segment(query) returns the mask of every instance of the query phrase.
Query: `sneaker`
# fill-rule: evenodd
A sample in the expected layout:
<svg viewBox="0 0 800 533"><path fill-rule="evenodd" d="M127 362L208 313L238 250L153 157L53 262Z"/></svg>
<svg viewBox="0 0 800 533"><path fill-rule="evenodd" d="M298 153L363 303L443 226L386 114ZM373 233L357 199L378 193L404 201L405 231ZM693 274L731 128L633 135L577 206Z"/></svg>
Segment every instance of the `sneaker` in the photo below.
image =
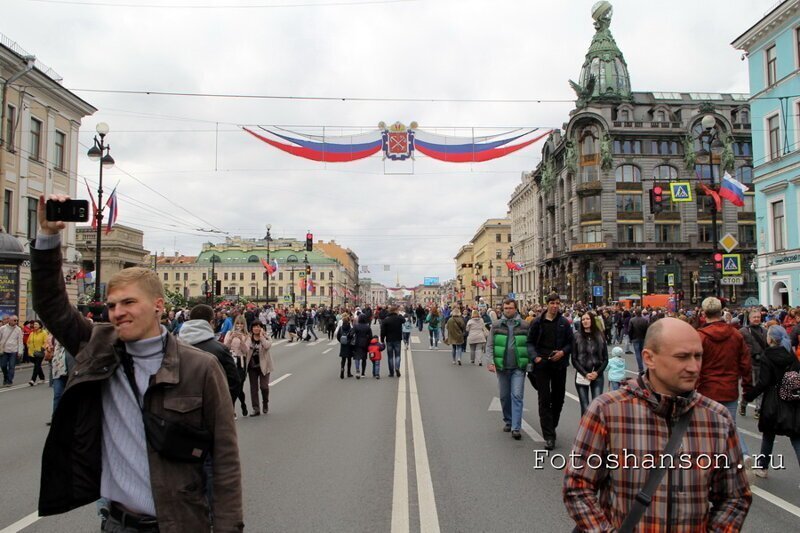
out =
<svg viewBox="0 0 800 533"><path fill-rule="evenodd" d="M521 440L521 434L519 430L512 430L511 433L512 438L516 440Z"/></svg>
<svg viewBox="0 0 800 533"><path fill-rule="evenodd" d="M244 405L242 405L242 415L243 417L247 417L248 415L248 411L246 406Z"/></svg>
<svg viewBox="0 0 800 533"><path fill-rule="evenodd" d="M760 409L755 409L754 416L754 417L757 421L760 417Z"/></svg>
<svg viewBox="0 0 800 533"><path fill-rule="evenodd" d="M555 440L553 439L547 439L545 442L545 449L549 451L554 449L555 447Z"/></svg>
<svg viewBox="0 0 800 533"><path fill-rule="evenodd" d="M739 415L743 417L746 416L746 412L747 404L743 402L740 402L739 405Z"/></svg>
<svg viewBox="0 0 800 533"><path fill-rule="evenodd" d="M429 348L429 350L433 350L433 345L430 345Z"/></svg>
<svg viewBox="0 0 800 533"><path fill-rule="evenodd" d="M358 373L356 373L355 377L357 378L355 379L360 379L361 375Z"/></svg>
<svg viewBox="0 0 800 533"><path fill-rule="evenodd" d="M401 377L401 375L400 371L396 371L396 377L399 378Z"/></svg>
<svg viewBox="0 0 800 533"><path fill-rule="evenodd" d="M250 415L250 417L256 417L260 416L261 413L260 412L258 409L255 409Z"/></svg>
<svg viewBox="0 0 800 533"><path fill-rule="evenodd" d="M456 365L456 361L454 361L456 360L452 361L452 365Z"/></svg>
<svg viewBox="0 0 800 533"><path fill-rule="evenodd" d="M765 479L768 477L768 470L764 468L760 468L758 469L754 469L755 476Z"/></svg>
<svg viewBox="0 0 800 533"><path fill-rule="evenodd" d="M504 426L503 431L506 432L510 432L511 430L511 425L510 423L506 423Z"/></svg>
<svg viewBox="0 0 800 533"><path fill-rule="evenodd" d="M29 386L34 386L36 385L36 381L35 383L32 379L30 382L29 380Z"/></svg>
<svg viewBox="0 0 800 533"><path fill-rule="evenodd" d="M238 416L235 412L234 415L234 420L238 420ZM48 424L49 426L49 423Z"/></svg>
<svg viewBox="0 0 800 533"><path fill-rule="evenodd" d="M480 362L479 361L478 366L482 366L482 362Z"/></svg>
<svg viewBox="0 0 800 533"><path fill-rule="evenodd" d="M458 366L462 366L462 364L461 360L458 360Z"/></svg>

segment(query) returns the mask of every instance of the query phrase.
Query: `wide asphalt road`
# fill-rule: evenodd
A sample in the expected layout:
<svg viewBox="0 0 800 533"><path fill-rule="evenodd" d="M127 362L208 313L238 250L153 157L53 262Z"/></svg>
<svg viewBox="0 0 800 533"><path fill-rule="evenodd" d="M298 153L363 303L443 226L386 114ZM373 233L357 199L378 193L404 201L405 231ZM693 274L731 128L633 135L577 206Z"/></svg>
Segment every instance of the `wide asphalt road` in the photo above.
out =
<svg viewBox="0 0 800 533"><path fill-rule="evenodd" d="M563 472L553 468L534 469L534 450L541 449L535 391L526 383L526 407L523 440L514 442L502 429L495 377L463 357L464 366L452 366L448 345L430 351L424 333L413 332L412 352L403 351L403 377L390 379L385 358L380 380L373 379L369 368L365 379L339 379L338 345L323 338L317 343L288 344L277 340L273 352L275 366L269 415L237 421L243 475L246 530L262 532L405 532L571 531L572 525L561 499ZM21 373L14 388L0 390L0 533L98 531L98 523L93 505L60 516L39 518L36 513L41 453L52 403L52 390L44 385L29 387ZM754 480L754 500L744 530L758 533L796 531L800 513L800 469L787 439L779 436L775 452L783 455L785 470L770 472L770 478ZM568 454L580 416L573 385L568 385L569 393L560 425L556 452ZM753 453L759 450L759 434L751 410L740 424ZM634 367L633 358L628 356L629 369Z"/></svg>

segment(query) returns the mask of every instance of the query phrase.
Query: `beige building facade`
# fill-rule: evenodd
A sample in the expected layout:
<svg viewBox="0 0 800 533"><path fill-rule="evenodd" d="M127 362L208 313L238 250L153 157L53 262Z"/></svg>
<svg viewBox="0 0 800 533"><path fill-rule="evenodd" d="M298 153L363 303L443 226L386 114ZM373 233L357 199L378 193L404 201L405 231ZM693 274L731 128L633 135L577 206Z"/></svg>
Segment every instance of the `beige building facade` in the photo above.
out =
<svg viewBox="0 0 800 533"><path fill-rule="evenodd" d="M28 252L30 240L35 238L38 224L36 212L39 195L62 194L76 196L79 146L78 133L82 118L94 113L97 109L63 87L60 76L30 55L17 44L0 34L0 86L2 97L0 120L0 189L3 193L0 219L7 233L17 238ZM63 234L62 252L65 259L64 271L69 297L73 303L77 303L77 286L73 277L80 268L78 253L75 246L76 228L71 224ZM34 314L30 304L30 268L28 262L24 262L19 273L18 309L21 317L33 318Z"/></svg>
<svg viewBox="0 0 800 533"><path fill-rule="evenodd" d="M101 286L102 294L106 294L104 288L111 277L123 269L131 267L151 267L149 251L143 248L143 231L116 223L107 235L104 227L101 242ZM86 272L95 271L96 248L95 244L97 231L89 226L78 226L76 230L76 247L82 269ZM95 287L78 280L79 293L93 293Z"/></svg>
<svg viewBox="0 0 800 533"><path fill-rule="evenodd" d="M456 282L464 285L464 301L474 302L479 299L487 304L493 304L500 301L511 292L511 276L506 265L511 247L511 220L507 218L493 218L487 220L480 225L469 244L462 246L456 257ZM494 284L494 288L489 287L481 288L475 286L474 282ZM458 276L462 276L461 282L458 282ZM467 260L469 256L471 250L471 260Z"/></svg>
<svg viewBox="0 0 800 533"><path fill-rule="evenodd" d="M466 244L461 247L455 257L456 276L455 286L456 292L463 293L461 298L455 299L470 302L475 300L475 287L471 284L475 278L473 264L473 244Z"/></svg>

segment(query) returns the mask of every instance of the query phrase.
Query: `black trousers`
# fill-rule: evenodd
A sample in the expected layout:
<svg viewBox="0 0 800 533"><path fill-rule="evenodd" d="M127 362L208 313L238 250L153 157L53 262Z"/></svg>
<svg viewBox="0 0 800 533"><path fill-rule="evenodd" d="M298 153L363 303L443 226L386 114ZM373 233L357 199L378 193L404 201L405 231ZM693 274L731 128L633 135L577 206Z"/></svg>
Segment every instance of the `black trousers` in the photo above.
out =
<svg viewBox="0 0 800 533"><path fill-rule="evenodd" d="M347 367L347 374L348 376L352 376L352 371L351 373L353 357L351 356L347 356L343 357L340 357L341 361L341 371L344 372L345 367L345 363Z"/></svg>
<svg viewBox="0 0 800 533"><path fill-rule="evenodd" d="M542 436L547 440L556 440L556 429L558 425L565 398L567 367L546 362L535 366L534 371L528 374L529 380L538 393L538 399L539 415L542 432Z"/></svg>

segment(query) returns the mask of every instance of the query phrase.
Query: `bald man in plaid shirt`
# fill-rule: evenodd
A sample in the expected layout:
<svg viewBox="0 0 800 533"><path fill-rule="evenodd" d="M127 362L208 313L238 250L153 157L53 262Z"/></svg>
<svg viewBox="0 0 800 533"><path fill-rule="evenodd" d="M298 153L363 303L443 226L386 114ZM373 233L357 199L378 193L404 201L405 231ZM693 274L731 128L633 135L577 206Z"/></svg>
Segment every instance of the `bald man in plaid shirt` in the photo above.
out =
<svg viewBox="0 0 800 533"><path fill-rule="evenodd" d="M671 531L675 533L700 531L733 532L741 530L753 497L742 465L743 457L734 422L724 406L696 392L695 387L701 368L703 349L699 334L688 324L674 318L665 318L654 323L648 330L643 351L646 374L623 383L619 390L602 395L592 403L582 419L565 474L563 495L567 510L576 523L578 530L586 532L609 532L618 529L629 512L637 494L643 489L651 469L665 462L670 465L638 527L639 532ZM662 458L672 428L679 417L692 408L690 421L675 458Z"/></svg>

